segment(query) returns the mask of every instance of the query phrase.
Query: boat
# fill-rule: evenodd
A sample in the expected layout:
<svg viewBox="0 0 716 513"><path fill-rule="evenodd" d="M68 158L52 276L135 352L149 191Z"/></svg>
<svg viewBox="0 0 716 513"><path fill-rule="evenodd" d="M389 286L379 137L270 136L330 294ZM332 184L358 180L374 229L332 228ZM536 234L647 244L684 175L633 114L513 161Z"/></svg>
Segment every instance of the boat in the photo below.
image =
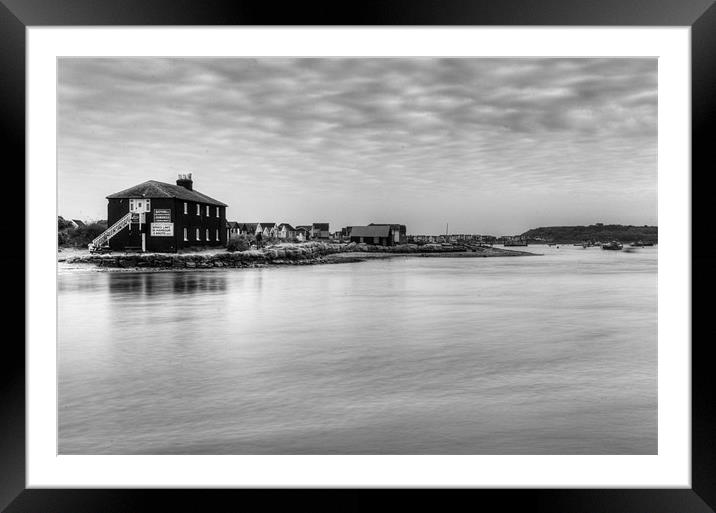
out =
<svg viewBox="0 0 716 513"><path fill-rule="evenodd" d="M652 241L643 241L639 240L632 243L631 246L636 247L649 247L654 246L654 242Z"/></svg>
<svg viewBox="0 0 716 513"><path fill-rule="evenodd" d="M616 241L613 241L606 243L601 246L603 250L622 250L623 246L620 242Z"/></svg>

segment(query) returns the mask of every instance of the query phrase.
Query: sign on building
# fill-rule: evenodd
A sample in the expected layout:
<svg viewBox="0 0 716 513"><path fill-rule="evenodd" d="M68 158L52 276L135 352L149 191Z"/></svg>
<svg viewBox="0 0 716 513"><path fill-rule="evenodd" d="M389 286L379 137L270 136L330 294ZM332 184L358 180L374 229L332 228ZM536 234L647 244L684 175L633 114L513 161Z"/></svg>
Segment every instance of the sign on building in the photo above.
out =
<svg viewBox="0 0 716 513"><path fill-rule="evenodd" d="M172 237L174 234L174 223L168 222L151 222L150 225L150 235L154 237Z"/></svg>
<svg viewBox="0 0 716 513"><path fill-rule="evenodd" d="M153 221L157 223L171 223L171 209L154 209L153 214Z"/></svg>

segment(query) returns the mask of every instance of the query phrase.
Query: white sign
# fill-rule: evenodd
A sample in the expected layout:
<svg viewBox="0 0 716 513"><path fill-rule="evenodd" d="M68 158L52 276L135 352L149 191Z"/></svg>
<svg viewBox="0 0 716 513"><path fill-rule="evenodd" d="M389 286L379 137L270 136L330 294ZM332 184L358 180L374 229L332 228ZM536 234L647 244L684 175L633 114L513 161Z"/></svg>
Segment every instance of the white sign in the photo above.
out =
<svg viewBox="0 0 716 513"><path fill-rule="evenodd" d="M170 237L174 235L174 223L156 223L152 222L150 229L150 235L160 237Z"/></svg>
<svg viewBox="0 0 716 513"><path fill-rule="evenodd" d="M158 223L167 223L171 222L171 209L155 209L153 213L153 220Z"/></svg>

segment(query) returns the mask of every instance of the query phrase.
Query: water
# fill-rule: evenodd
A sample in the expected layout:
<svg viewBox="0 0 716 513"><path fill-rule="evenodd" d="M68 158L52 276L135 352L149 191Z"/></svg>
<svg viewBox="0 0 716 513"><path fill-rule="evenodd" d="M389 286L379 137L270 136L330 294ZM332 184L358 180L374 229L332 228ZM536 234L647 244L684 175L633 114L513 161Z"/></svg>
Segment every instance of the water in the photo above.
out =
<svg viewBox="0 0 716 513"><path fill-rule="evenodd" d="M633 253L565 247L527 247L545 256L512 258L401 258L335 265L195 272L137 273L70 272L59 275L59 322L58 333L59 453L69 454L655 454L657 450L657 248L643 248Z"/></svg>

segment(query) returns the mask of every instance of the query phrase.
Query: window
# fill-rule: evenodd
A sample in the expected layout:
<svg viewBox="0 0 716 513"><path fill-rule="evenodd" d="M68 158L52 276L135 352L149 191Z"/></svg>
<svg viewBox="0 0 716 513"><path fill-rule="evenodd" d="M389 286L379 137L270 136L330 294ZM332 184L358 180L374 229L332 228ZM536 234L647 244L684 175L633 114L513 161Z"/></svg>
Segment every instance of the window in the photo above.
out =
<svg viewBox="0 0 716 513"><path fill-rule="evenodd" d="M206 216L209 217L210 215L210 208L208 204L206 207Z"/></svg>
<svg viewBox="0 0 716 513"><path fill-rule="evenodd" d="M219 241L220 237L219 236L219 229L216 229L215 236L215 240L218 241Z"/></svg>
<svg viewBox="0 0 716 513"><path fill-rule="evenodd" d="M196 230L196 240L198 241L202 240L200 238L200 230L198 227Z"/></svg>
<svg viewBox="0 0 716 513"><path fill-rule="evenodd" d="M210 241L210 233L208 227L206 230L206 241ZM208 210L208 207L207 208Z"/></svg>
<svg viewBox="0 0 716 513"><path fill-rule="evenodd" d="M186 202L184 202L184 214L188 214L188 203Z"/></svg>
<svg viewBox="0 0 716 513"><path fill-rule="evenodd" d="M196 215L200 215L200 206L198 203L196 206Z"/></svg>
<svg viewBox="0 0 716 513"><path fill-rule="evenodd" d="M184 241L188 241L188 231L186 227L185 229L184 227L183 232ZM186 202L185 205L186 207Z"/></svg>
<svg viewBox="0 0 716 513"><path fill-rule="evenodd" d="M217 206L216 209L216 217L219 218L220 216L220 207Z"/></svg>

